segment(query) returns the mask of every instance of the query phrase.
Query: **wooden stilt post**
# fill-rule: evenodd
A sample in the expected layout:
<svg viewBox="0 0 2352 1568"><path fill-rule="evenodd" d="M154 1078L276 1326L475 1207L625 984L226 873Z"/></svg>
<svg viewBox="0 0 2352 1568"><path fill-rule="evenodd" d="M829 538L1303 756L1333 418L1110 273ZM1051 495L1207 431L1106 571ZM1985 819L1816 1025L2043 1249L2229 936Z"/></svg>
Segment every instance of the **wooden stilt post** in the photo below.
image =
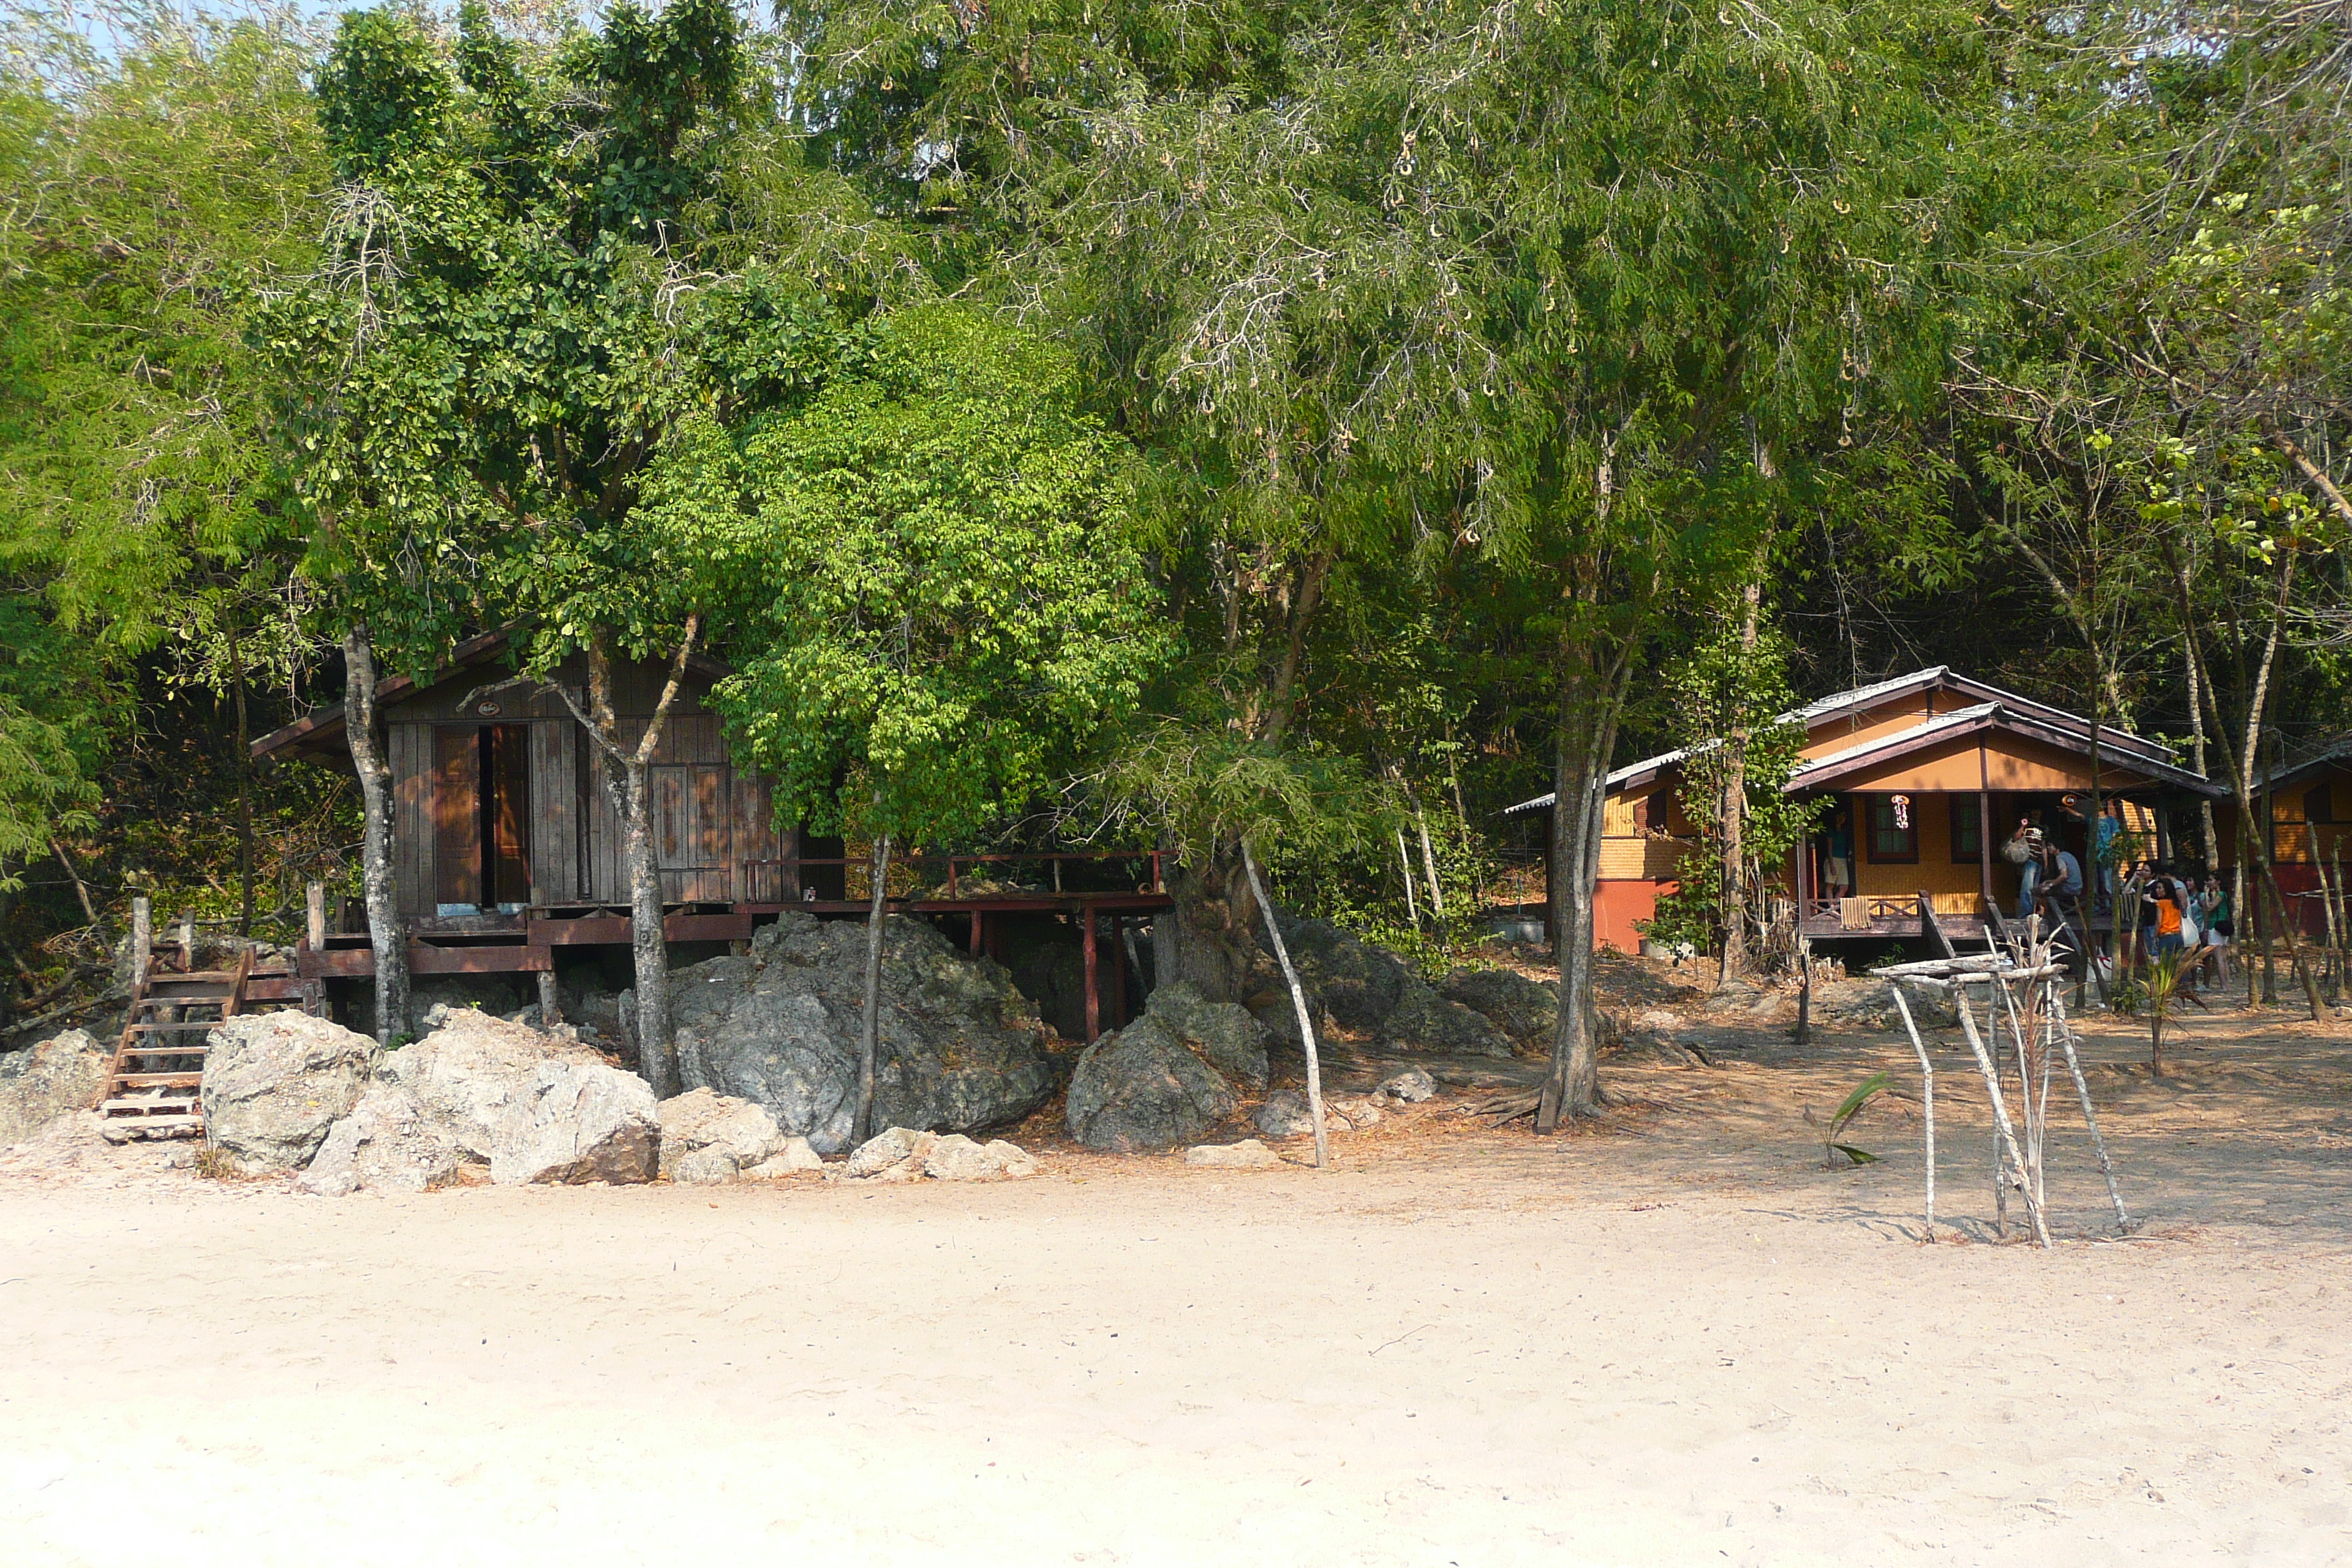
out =
<svg viewBox="0 0 2352 1568"><path fill-rule="evenodd" d="M310 951L316 952L324 950L326 934L326 905L324 883L312 879L306 888L306 941Z"/></svg>
<svg viewBox="0 0 2352 1568"><path fill-rule="evenodd" d="M1100 1018L1096 910L1091 904L1082 905L1085 1005L1085 1041L1090 1045L1098 1037Z"/></svg>
<svg viewBox="0 0 2352 1568"><path fill-rule="evenodd" d="M981 910L974 909L970 915L969 944L971 954L975 957L981 956L983 950L983 916Z"/></svg>
<svg viewBox="0 0 2352 1568"><path fill-rule="evenodd" d="M536 977L541 1028L551 1029L562 1023L560 994L556 976L551 969L539 971Z"/></svg>
<svg viewBox="0 0 2352 1568"><path fill-rule="evenodd" d="M1124 1027L1127 1021L1127 992L1123 917L1114 914L1109 919L1109 942L1112 982L1110 1015L1114 1030Z"/></svg>

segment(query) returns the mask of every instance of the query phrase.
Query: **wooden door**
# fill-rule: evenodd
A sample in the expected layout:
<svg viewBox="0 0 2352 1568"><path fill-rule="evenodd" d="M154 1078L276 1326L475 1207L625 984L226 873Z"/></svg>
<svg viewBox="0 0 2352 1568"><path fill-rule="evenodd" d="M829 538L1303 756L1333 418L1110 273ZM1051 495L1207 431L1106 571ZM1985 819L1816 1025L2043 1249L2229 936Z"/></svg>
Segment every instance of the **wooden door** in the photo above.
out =
<svg viewBox="0 0 2352 1568"><path fill-rule="evenodd" d="M530 742L531 725L498 723L479 730L484 881L481 897L485 907L532 904L530 854L532 833Z"/></svg>
<svg viewBox="0 0 2352 1568"><path fill-rule="evenodd" d="M533 903L542 906L570 904L587 897L581 874L583 797L579 752L584 737L576 724L566 720L530 724L530 757L531 822L529 847Z"/></svg>
<svg viewBox="0 0 2352 1568"><path fill-rule="evenodd" d="M434 763L430 793L434 851L433 879L434 905L479 905L483 897L481 811L479 786L479 735L478 726L438 725L433 728Z"/></svg>

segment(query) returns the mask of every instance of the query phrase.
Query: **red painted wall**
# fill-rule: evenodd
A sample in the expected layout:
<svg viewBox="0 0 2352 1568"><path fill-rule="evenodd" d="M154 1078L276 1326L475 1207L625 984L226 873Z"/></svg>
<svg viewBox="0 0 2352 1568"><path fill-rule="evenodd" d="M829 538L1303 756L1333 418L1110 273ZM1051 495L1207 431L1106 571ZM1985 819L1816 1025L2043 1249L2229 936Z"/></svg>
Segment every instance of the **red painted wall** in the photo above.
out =
<svg viewBox="0 0 2352 1568"><path fill-rule="evenodd" d="M1595 949L1612 948L1629 953L1638 953L1642 938L1632 922L1653 918L1658 898L1672 891L1677 884L1672 880L1629 879L1603 879L1596 884L1595 920Z"/></svg>

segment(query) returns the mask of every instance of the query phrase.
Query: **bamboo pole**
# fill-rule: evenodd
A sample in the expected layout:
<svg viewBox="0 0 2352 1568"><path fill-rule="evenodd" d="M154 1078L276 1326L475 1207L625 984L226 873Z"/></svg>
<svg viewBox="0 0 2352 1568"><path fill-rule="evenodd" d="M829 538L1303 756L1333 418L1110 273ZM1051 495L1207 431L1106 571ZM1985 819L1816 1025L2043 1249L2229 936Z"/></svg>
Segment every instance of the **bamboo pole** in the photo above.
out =
<svg viewBox="0 0 2352 1568"><path fill-rule="evenodd" d="M1925 1134L1925 1216L1926 1240L1933 1242L1935 1238L1936 1143L1933 1067L1898 982L1887 982L1922 1069Z"/></svg>
<svg viewBox="0 0 2352 1568"><path fill-rule="evenodd" d="M2072 1028L2065 1016L2062 1003L2053 1016L2057 1037L2064 1054L2106 1185L2116 1214L2119 1228L2127 1235L2131 1226L2106 1145L2097 1123L2086 1081L2076 1051Z"/></svg>
<svg viewBox="0 0 2352 1568"><path fill-rule="evenodd" d="M1991 983L1992 974L1955 976L1952 984L1961 1026L1987 1087L1994 1116L1997 1158L2004 1149L2021 1175L2025 1167L1995 1062L1977 1026L1966 994L1964 981L1981 977ZM2021 1187L2035 1237L2046 1248L2051 1243L2041 1207L2030 1186ZM1993 1017L1989 997L1988 1022Z"/></svg>
<svg viewBox="0 0 2352 1568"><path fill-rule="evenodd" d="M1323 1104L1317 1040L1305 994L1280 931L1275 911L1266 895L1246 837L1241 845L1244 868L1292 998L1302 1037L1311 1120L1314 1131L1317 1169L1324 1169L1328 1163L1328 1137Z"/></svg>
<svg viewBox="0 0 2352 1568"><path fill-rule="evenodd" d="M1414 871L1402 830L1400 826L1394 830L1410 921L1417 931L1421 924L1414 888Z"/></svg>

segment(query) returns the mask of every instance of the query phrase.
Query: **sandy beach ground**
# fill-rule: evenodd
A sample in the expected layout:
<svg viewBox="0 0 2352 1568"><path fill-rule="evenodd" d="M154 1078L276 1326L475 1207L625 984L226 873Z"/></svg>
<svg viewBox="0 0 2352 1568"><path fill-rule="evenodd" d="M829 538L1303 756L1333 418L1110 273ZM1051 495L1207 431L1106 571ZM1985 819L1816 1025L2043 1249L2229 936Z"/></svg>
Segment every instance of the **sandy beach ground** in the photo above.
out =
<svg viewBox="0 0 2352 1568"><path fill-rule="evenodd" d="M1608 1081L1636 1100L1593 1133L1549 1141L1425 1108L1341 1141L1334 1171L1213 1172L1052 1150L1045 1177L1001 1185L465 1190L332 1201L164 1172L143 1152L64 1173L0 1174L0 1563L619 1564L740 1560L1007 1563L2314 1563L2352 1561L2351 1041L2280 1012L2184 1022L2174 1078L2147 1077L2143 1029L2093 1024L2094 1079L2139 1231L2119 1241L2076 1117L2054 1118L2055 1250L1992 1242L1986 1119L1950 1039L1941 1044L1944 1240L1922 1245L1916 1106L1882 1101L1853 1130L1883 1164L1825 1170L1818 1121L1874 1064L1916 1092L1907 1047L1885 1036L1835 1036L1800 1054L1781 1030L1690 1027L1716 1066L1619 1059Z"/></svg>

